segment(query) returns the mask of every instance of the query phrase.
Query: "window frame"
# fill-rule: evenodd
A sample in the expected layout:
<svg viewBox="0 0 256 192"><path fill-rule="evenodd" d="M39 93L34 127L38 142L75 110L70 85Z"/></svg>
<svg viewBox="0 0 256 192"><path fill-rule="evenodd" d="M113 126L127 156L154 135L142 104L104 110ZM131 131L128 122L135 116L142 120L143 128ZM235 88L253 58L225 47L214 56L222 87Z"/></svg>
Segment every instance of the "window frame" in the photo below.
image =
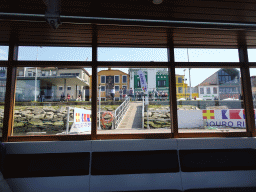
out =
<svg viewBox="0 0 256 192"><path fill-rule="evenodd" d="M105 85L101 85L101 92L105 92L106 90L106 86ZM102 90L103 88L104 86L104 90Z"/></svg>
<svg viewBox="0 0 256 192"><path fill-rule="evenodd" d="M200 87L199 90L199 94L204 94L204 87Z"/></svg>
<svg viewBox="0 0 256 192"><path fill-rule="evenodd" d="M123 85L124 83L127 84L127 75L122 75L122 81ZM124 79L125 76L126 78L126 82L123 81Z"/></svg>
<svg viewBox="0 0 256 192"><path fill-rule="evenodd" d="M100 83L105 84L106 82L106 75L101 75L100 78ZM104 77L104 82L102 82L102 77Z"/></svg>
<svg viewBox="0 0 256 192"><path fill-rule="evenodd" d="M114 85L115 91L116 92L118 92L120 90L120 86L118 85ZM115 88L118 87L118 90Z"/></svg>
<svg viewBox="0 0 256 192"><path fill-rule="evenodd" d="M212 88L208 87L206 89L206 94L211 94L211 89Z"/></svg>
<svg viewBox="0 0 256 192"><path fill-rule="evenodd" d="M114 85L116 83L120 83L120 75L114 75ZM118 82L116 82L116 77L118 77Z"/></svg>
<svg viewBox="0 0 256 192"><path fill-rule="evenodd" d="M215 137L255 137L255 123L253 115L253 105L251 105L252 92L249 81L250 81L249 68L250 67L256 67L256 63L249 63L246 59L246 50L239 48L239 53L244 55L239 55L240 62L232 62L228 63L218 62L214 63L208 62L182 62L184 63L174 61L174 55L172 51L174 52L174 47L172 44L168 44L169 51L168 52L169 62L163 62L143 62L143 67L158 68L167 67L171 69L169 72L171 78L169 85L170 90L174 90L170 95L171 102L169 104L172 116L172 133L154 134L156 133L148 134L149 133L141 134L125 134L101 135L97 134L97 129L96 125L97 121L97 88L98 90L97 81L97 68L102 67L114 67L125 66L130 67L137 65L138 68L141 67L141 63L135 65L135 62L115 62L114 64L106 62L97 63L97 35L94 34L96 30L93 30L92 42L92 61L90 62L84 61L72 62L72 66L76 66L83 67L87 66L92 68L92 128L91 135L77 135L29 136L11 136L13 115L14 107L15 89L12 89L15 87L17 72L16 68L24 66L23 61L17 61L15 55L19 55L16 51L17 44L11 44L10 49L11 55L8 62L4 61L0 61L3 66L7 66L7 84L11 84L6 89L6 95L10 96L10 99L5 102L4 120L5 126L3 130L2 142L9 142L33 141L74 140L117 139L144 139L153 138L151 139L160 138L176 138ZM244 92L245 99L244 100L246 117L249 122L246 128L246 132L238 133L216 133L212 132L202 133L179 133L177 121L177 105L175 87L176 87L175 74L175 68L194 67L201 67L203 66L220 68L229 67L239 67L241 71L242 81L242 85ZM33 67L49 65L56 67L70 67L70 62L40 61L35 62L33 61L26 61L27 65ZM244 65L245 62L249 67ZM169 39L171 43L173 41ZM120 76L119 81L120 83Z"/></svg>

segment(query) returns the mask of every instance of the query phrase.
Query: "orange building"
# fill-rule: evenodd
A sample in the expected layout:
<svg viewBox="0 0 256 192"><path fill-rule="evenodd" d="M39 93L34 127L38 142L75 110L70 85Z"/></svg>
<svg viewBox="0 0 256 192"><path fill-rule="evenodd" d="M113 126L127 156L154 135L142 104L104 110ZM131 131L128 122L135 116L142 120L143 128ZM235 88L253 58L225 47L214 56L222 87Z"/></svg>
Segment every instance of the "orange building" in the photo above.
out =
<svg viewBox="0 0 256 192"><path fill-rule="evenodd" d="M111 99L110 92L113 88L115 91L115 96L114 94L115 100L120 100L122 94L123 95L128 95L130 85L129 82L129 74L119 70L113 70L110 68L107 69L109 70L102 70L98 72L98 77L97 79L99 87L100 85L101 100L106 100ZM99 92L98 90L98 94L99 96ZM91 93L90 96L91 98Z"/></svg>

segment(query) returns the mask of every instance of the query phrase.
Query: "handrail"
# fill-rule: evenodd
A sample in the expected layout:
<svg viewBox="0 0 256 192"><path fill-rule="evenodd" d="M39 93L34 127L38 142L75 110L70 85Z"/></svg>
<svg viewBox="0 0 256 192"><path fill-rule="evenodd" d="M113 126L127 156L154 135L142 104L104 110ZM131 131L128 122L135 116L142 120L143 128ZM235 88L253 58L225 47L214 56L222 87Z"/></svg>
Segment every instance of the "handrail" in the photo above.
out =
<svg viewBox="0 0 256 192"><path fill-rule="evenodd" d="M124 116L127 111L129 107L130 101L130 97L127 97L124 101L114 112L114 120L112 124L112 128L116 129L119 125Z"/></svg>

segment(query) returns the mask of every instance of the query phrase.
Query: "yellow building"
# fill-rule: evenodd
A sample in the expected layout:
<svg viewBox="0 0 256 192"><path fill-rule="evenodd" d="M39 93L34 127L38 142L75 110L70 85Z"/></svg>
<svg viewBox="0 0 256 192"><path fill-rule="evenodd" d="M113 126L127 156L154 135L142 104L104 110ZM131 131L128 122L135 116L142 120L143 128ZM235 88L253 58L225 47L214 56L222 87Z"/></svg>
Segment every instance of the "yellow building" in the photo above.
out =
<svg viewBox="0 0 256 192"><path fill-rule="evenodd" d="M184 75L177 75L176 73L176 93L177 99L183 98L185 99L189 99L190 97L190 92L188 90L188 85L184 79ZM192 93L192 100L194 97L198 98L198 93Z"/></svg>
<svg viewBox="0 0 256 192"><path fill-rule="evenodd" d="M128 74L119 70L113 70L110 68L107 70L102 70L98 72L97 83L98 81L98 86L100 86L101 100L106 100L111 99L110 92L111 88L115 90L115 100L120 100L120 96L123 94L124 96L125 94L128 95L129 93L129 87L130 87L129 83L129 79L130 79ZM91 98L91 94L90 92L90 96Z"/></svg>

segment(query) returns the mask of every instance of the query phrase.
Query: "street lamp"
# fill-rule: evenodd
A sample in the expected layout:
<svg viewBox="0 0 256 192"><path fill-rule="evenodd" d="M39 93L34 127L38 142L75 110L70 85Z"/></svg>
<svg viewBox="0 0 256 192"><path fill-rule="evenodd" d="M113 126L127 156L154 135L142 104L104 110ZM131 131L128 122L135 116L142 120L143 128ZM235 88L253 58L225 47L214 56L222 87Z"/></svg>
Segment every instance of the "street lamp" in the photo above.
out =
<svg viewBox="0 0 256 192"><path fill-rule="evenodd" d="M192 92L191 81L191 77L190 72L191 68L189 68L189 75L190 89L190 100L192 100Z"/></svg>
<svg viewBox="0 0 256 192"><path fill-rule="evenodd" d="M37 98L36 95L37 81L37 68L36 66L35 73L35 95L34 100L36 101ZM37 49L36 62L38 59L38 46Z"/></svg>
<svg viewBox="0 0 256 192"><path fill-rule="evenodd" d="M183 82L184 80L183 86L183 90L184 88L185 83L186 85L186 81L187 79L185 77L185 73L186 69L182 70L184 71L184 77ZM186 98L186 86L185 88L185 100Z"/></svg>
<svg viewBox="0 0 256 192"><path fill-rule="evenodd" d="M185 91L185 99L187 99L186 96L186 83L187 79L186 78L182 79L184 80L185 89L184 87Z"/></svg>

